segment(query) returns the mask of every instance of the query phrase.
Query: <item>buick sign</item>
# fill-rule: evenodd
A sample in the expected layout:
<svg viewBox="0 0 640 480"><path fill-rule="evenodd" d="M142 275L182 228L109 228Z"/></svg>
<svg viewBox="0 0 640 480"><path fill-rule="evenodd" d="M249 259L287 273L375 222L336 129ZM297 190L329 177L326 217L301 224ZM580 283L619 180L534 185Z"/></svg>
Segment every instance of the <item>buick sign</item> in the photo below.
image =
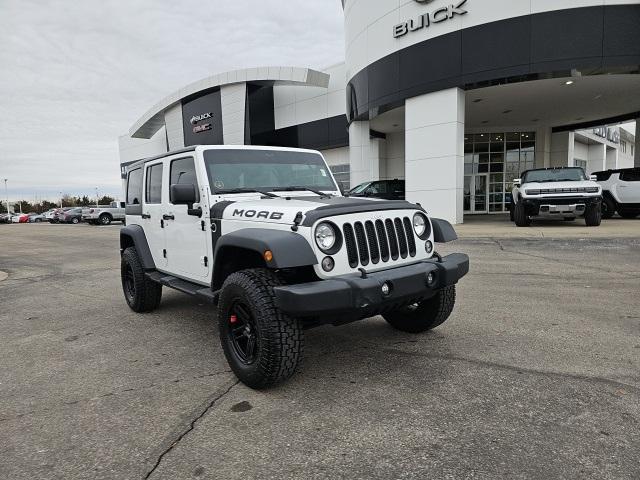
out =
<svg viewBox="0 0 640 480"><path fill-rule="evenodd" d="M469 12L463 8L468 0L462 0L459 3L441 7L431 12L429 12L418 17L399 24L393 27L393 34L394 38L399 38L404 36L409 33L428 28L433 24L441 23L446 21L451 20L457 16L464 15ZM431 0L414 0L420 4L432 2Z"/></svg>
<svg viewBox="0 0 640 480"><path fill-rule="evenodd" d="M208 113L204 113L200 115L193 116L190 120L191 125L195 125L200 122L204 120L212 118L212 113L210 112Z"/></svg>

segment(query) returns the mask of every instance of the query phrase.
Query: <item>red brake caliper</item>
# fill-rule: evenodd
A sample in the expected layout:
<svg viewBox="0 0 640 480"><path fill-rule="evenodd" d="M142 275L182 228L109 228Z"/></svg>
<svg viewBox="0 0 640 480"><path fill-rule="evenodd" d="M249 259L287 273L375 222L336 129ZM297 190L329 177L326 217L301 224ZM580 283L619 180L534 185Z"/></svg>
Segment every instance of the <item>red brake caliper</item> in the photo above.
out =
<svg viewBox="0 0 640 480"><path fill-rule="evenodd" d="M230 323L233 324L237 323L237 316L235 315L231 315L230 318Z"/></svg>

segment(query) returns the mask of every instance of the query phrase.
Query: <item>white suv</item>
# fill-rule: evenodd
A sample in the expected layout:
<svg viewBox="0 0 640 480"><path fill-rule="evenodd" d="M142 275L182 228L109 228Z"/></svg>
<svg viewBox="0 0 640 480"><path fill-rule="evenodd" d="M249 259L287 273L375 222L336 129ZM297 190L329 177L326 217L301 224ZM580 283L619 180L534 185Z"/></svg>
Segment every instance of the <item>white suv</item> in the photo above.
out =
<svg viewBox="0 0 640 480"><path fill-rule="evenodd" d="M598 183L603 187L603 218L611 218L617 211L620 216L624 218L635 218L640 215L640 168L630 168L628 169L610 170L595 173Z"/></svg>
<svg viewBox="0 0 640 480"><path fill-rule="evenodd" d="M584 217L587 226L600 226L601 220L602 188L595 182L596 176L588 178L581 167L563 167L561 168L548 168L529 170L524 172L521 179L515 179L510 209L511 219L519 227L529 226L533 217L541 217L573 220L580 216Z"/></svg>
<svg viewBox="0 0 640 480"><path fill-rule="evenodd" d="M122 286L127 303L135 312L147 312L159 307L163 285L217 304L218 331L225 355L236 376L249 387L265 388L291 376L301 360L304 329L324 324L338 325L381 314L394 328L416 334L436 327L449 318L455 303L455 284L468 272L469 259L465 254L438 255L433 244L457 239L449 222L429 217L421 206L404 201L343 197L322 155L317 151L262 147L198 146L137 162L127 168L126 223L120 234Z"/></svg>

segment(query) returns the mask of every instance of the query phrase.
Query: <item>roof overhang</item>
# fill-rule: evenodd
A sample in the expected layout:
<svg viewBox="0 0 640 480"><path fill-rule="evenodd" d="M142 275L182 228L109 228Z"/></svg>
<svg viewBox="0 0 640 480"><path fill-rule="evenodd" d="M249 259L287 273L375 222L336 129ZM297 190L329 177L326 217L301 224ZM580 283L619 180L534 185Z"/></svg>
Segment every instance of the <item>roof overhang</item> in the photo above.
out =
<svg viewBox="0 0 640 480"><path fill-rule="evenodd" d="M149 139L165 125L165 111L180 103L185 98L209 90L231 84L251 82L261 82L285 85L295 85L328 88L330 75L325 73L307 68L291 67L258 67L231 71L211 76L188 85L163 99L146 112L129 130L129 135L133 138L140 138Z"/></svg>

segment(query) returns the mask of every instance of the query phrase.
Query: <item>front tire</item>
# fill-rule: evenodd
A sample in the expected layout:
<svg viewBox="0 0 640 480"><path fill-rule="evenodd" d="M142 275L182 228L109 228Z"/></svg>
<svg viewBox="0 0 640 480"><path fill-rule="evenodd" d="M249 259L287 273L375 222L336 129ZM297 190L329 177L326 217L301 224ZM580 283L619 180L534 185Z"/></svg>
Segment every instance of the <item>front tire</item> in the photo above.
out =
<svg viewBox="0 0 640 480"><path fill-rule="evenodd" d="M436 328L447 320L451 314L455 305L456 295L456 289L454 284L437 292L435 296L425 301L384 314L383 317L392 327L398 330L409 333L421 333Z"/></svg>
<svg viewBox="0 0 640 480"><path fill-rule="evenodd" d="M79 223L79 219L77 218L73 218L71 221L72 224L77 224Z"/></svg>
<svg viewBox="0 0 640 480"><path fill-rule="evenodd" d="M526 213L524 205L521 201L515 204L514 213L514 218L515 222L518 227L528 227L531 225L531 221L530 217Z"/></svg>
<svg viewBox="0 0 640 480"><path fill-rule="evenodd" d="M587 226L591 227L600 226L602 218L602 213L600 204L598 204L587 207L585 214L585 222Z"/></svg>
<svg viewBox="0 0 640 480"><path fill-rule="evenodd" d="M614 202L614 201L609 198L605 197L602 202L602 218L605 219L611 219L614 215L616 211L616 206Z"/></svg>
<svg viewBox="0 0 640 480"><path fill-rule="evenodd" d="M151 280L146 276L142 264L134 247L129 247L123 252L121 262L121 278L124 296L130 308L137 313L143 313L150 312L158 307L160 303L162 294L162 285Z"/></svg>
<svg viewBox="0 0 640 480"><path fill-rule="evenodd" d="M618 212L620 216L624 219L633 219L637 217L640 213L640 211L638 210L623 210Z"/></svg>
<svg viewBox="0 0 640 480"><path fill-rule="evenodd" d="M218 310L219 334L224 353L231 368L240 381L251 388L258 389L268 388L291 377L298 368L302 360L303 342L302 326L298 319L292 318L280 311L276 305L273 288L282 284L274 272L264 269L251 269L234 273L225 280L220 296Z"/></svg>

